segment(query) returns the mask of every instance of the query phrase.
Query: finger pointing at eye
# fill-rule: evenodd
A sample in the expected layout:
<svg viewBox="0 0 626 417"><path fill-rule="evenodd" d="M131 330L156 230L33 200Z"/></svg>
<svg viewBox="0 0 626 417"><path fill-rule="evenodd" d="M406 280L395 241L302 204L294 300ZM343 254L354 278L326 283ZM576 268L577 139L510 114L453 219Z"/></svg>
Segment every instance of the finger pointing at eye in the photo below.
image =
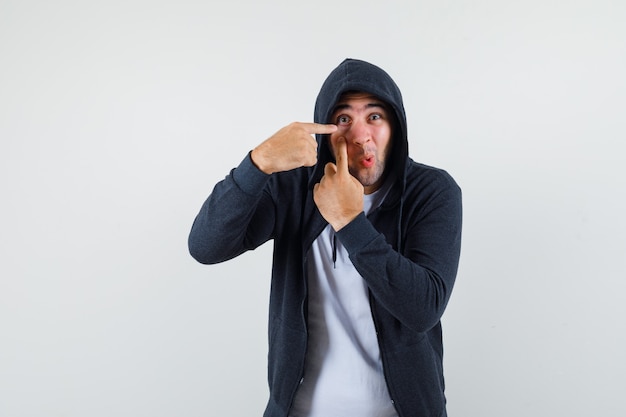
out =
<svg viewBox="0 0 626 417"><path fill-rule="evenodd" d="M336 158L337 172L340 174L349 174L348 165L347 146L346 141L344 137L340 137L337 141L336 149Z"/></svg>

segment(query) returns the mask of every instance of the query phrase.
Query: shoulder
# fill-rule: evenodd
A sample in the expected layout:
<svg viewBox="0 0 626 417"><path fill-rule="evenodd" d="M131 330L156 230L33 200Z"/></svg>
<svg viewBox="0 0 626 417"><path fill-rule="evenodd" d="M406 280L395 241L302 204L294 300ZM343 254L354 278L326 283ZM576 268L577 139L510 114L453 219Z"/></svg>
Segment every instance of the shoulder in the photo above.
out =
<svg viewBox="0 0 626 417"><path fill-rule="evenodd" d="M444 191L446 190L460 193L460 187L453 177L444 169L416 162L410 159L409 158L406 171L406 189L409 190L415 188L422 190L430 189L432 191Z"/></svg>

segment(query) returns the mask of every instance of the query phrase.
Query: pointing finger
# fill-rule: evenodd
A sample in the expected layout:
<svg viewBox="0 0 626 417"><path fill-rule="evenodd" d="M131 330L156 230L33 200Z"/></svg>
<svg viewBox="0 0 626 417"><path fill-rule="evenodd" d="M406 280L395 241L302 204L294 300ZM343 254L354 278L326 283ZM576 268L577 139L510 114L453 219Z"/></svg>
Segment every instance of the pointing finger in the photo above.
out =
<svg viewBox="0 0 626 417"><path fill-rule="evenodd" d="M332 124L305 123L301 123L302 127L310 134L327 134L334 133L338 129L336 125Z"/></svg>
<svg viewBox="0 0 626 417"><path fill-rule="evenodd" d="M344 137L339 137L337 141L336 148L336 157L337 173L349 173L348 167L347 146L346 141Z"/></svg>

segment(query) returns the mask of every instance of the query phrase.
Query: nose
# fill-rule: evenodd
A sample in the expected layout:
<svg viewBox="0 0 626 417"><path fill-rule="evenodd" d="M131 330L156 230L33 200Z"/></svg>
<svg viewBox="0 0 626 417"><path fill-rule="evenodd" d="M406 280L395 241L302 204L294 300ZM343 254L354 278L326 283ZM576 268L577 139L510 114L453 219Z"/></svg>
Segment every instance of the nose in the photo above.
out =
<svg viewBox="0 0 626 417"><path fill-rule="evenodd" d="M350 129L346 136L349 142L361 147L371 140L371 137L369 129L366 123L362 121L353 121L350 127Z"/></svg>

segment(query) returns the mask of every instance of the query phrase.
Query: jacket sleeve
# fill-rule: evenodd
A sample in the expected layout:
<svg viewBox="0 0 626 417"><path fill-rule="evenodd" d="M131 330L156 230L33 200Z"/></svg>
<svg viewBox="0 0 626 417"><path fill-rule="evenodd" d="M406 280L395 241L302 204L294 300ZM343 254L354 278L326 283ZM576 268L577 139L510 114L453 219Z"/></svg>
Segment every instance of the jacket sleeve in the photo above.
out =
<svg viewBox="0 0 626 417"><path fill-rule="evenodd" d="M447 173L439 177L439 186L417 205L413 202L418 196L407 195L403 197L403 218L401 222L401 248L399 252L388 243L384 235L377 230L363 213L339 231L337 235L348 251L351 260L368 285L373 297L393 316L407 327L419 332L427 331L439 322L450 297L458 267L460 253L462 216L461 190Z"/></svg>
<svg viewBox="0 0 626 417"><path fill-rule="evenodd" d="M188 240L188 245L191 256L200 263L211 264L222 262L233 258L248 250L254 249L270 239L273 231L275 216L274 204L266 186L270 177L259 170L252 162L249 153L238 167L232 170L225 179L215 185L214 189L202 206L193 223Z"/></svg>

